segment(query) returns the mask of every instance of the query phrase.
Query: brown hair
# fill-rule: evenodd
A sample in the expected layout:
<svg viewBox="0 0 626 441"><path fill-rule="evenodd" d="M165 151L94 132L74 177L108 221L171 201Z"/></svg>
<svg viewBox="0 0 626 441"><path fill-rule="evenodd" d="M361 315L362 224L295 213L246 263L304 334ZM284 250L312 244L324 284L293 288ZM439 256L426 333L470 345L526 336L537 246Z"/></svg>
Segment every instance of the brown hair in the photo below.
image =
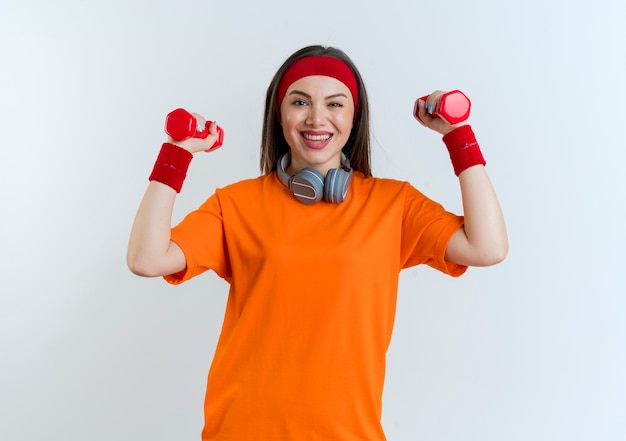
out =
<svg viewBox="0 0 626 441"><path fill-rule="evenodd" d="M351 167L355 170L362 172L366 176L371 176L369 122L369 109L366 91L360 74L351 59L342 51L336 48L316 45L303 48L292 54L277 71L267 89L263 124L260 163L260 167L263 174L269 174L276 170L278 160L291 149L285 139L278 117L280 110L277 102L278 86L287 69L296 61L304 57L317 56L328 56L336 58L347 64L353 72L358 86L358 106L355 110L355 116L353 128L346 144L343 148L343 152L350 162Z"/></svg>

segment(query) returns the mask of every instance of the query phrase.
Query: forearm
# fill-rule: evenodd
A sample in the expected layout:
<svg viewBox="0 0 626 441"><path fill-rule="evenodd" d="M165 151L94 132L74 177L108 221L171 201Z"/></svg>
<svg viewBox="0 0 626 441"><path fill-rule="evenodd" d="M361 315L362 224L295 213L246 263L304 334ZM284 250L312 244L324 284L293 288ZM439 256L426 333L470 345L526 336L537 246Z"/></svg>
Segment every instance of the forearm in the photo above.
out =
<svg viewBox="0 0 626 441"><path fill-rule="evenodd" d="M445 127L443 140L449 152L454 171L460 182L464 216L464 226L449 241L446 253L446 259L456 263L474 266L486 266L496 264L503 260L508 252L508 242L504 218L495 192L485 168L486 163L472 129L469 125L455 127L451 126Z"/></svg>
<svg viewBox="0 0 626 441"><path fill-rule="evenodd" d="M508 240L504 218L497 196L484 166L476 165L465 170L459 174L459 180L461 191L464 216L464 227L459 234L465 235L466 245L465 256L472 256L466 263L476 266L483 266L495 264L503 260L508 252Z"/></svg>
<svg viewBox="0 0 626 441"><path fill-rule="evenodd" d="M173 246L170 240L171 223L173 208L177 192L170 187L157 181L151 181L141 202L131 231L127 255L127 263L132 272L139 275L148 276L156 276L168 274L184 269L184 256L181 262L181 254Z"/></svg>

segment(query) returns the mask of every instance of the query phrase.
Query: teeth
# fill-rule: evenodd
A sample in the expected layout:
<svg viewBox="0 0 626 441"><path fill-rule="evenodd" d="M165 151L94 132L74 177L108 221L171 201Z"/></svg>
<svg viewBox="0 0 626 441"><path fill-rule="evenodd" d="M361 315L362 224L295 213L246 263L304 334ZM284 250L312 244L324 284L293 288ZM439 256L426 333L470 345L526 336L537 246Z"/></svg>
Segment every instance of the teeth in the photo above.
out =
<svg viewBox="0 0 626 441"><path fill-rule="evenodd" d="M303 134L304 138L308 140L315 141L323 141L328 140L331 136L330 134L322 135L317 135Z"/></svg>

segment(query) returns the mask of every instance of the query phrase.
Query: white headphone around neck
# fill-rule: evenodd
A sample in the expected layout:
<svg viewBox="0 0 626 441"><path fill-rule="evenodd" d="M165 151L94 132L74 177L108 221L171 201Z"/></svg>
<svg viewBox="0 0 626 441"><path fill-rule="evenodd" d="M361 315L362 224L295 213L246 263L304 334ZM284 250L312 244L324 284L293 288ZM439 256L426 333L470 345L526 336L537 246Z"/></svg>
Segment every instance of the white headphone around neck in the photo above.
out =
<svg viewBox="0 0 626 441"><path fill-rule="evenodd" d="M342 163L341 167L329 170L325 178L320 172L310 167L304 168L296 174L292 176L285 171L291 160L291 154L289 151L279 159L277 166L277 171L280 181L293 192L294 196L301 202L307 204L312 204L322 200L333 203L340 203L346 200L350 182L353 174L349 161L346 156L342 153Z"/></svg>

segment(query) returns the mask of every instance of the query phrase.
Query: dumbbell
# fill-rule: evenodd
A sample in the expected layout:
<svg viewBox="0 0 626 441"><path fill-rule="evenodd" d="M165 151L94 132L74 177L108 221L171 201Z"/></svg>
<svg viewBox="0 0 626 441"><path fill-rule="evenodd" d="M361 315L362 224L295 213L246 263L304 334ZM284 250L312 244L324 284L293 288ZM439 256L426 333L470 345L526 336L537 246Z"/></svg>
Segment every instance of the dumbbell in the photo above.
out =
<svg viewBox="0 0 626 441"><path fill-rule="evenodd" d="M181 141L190 137L205 138L209 135L209 129L210 121L207 121L204 126L190 113L184 109L178 108L169 113L166 118L165 127L165 132L172 138L177 141ZM212 146L206 151L210 152L222 146L224 136L224 132L222 128L217 125L217 132L218 138Z"/></svg>
<svg viewBox="0 0 626 441"><path fill-rule="evenodd" d="M443 94L435 104L433 109L427 113L431 115L442 119L450 124L456 124L466 120L470 114L471 103L469 99L464 93L459 90L453 90ZM414 116L420 123L424 124L418 114L419 109L417 100L415 103L414 112ZM429 96L429 95L419 98L425 102Z"/></svg>

